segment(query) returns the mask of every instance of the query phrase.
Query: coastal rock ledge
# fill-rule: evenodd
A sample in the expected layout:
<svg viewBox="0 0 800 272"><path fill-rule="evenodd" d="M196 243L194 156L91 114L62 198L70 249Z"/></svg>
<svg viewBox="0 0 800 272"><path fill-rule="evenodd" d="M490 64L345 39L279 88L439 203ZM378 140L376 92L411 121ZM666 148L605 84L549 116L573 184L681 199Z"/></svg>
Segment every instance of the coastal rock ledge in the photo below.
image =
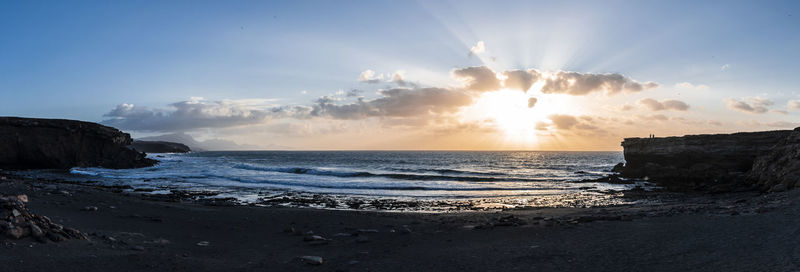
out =
<svg viewBox="0 0 800 272"><path fill-rule="evenodd" d="M113 128L94 123L70 120L9 117L0 117L0 169L67 169L73 167L100 167L117 169L122 168L135 168L155 165L156 161L145 158L145 154L128 148L132 141L130 135Z"/></svg>
<svg viewBox="0 0 800 272"><path fill-rule="evenodd" d="M800 128L793 130L787 130L705 135L690 135L679 137L645 138L626 138L622 143L624 150L625 165L614 169L624 177L631 178L646 178L650 181L674 190L727 191L745 189L754 189L780 191L793 188L800 177Z"/></svg>

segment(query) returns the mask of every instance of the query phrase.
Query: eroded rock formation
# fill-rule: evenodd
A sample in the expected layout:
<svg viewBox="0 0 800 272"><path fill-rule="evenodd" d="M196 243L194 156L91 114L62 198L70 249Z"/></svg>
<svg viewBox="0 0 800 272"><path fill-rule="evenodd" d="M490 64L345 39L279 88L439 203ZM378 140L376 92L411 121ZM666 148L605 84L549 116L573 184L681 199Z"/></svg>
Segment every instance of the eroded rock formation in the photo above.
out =
<svg viewBox="0 0 800 272"><path fill-rule="evenodd" d="M679 137L649 138L627 138L622 142L626 163L624 168L618 169L624 177L640 178L645 177L654 182L672 189L685 190L700 190L725 191L749 186L748 177L752 177L749 173L753 167L756 158L770 154L778 143L783 141L792 134L791 130L774 131L705 135L690 135Z"/></svg>
<svg viewBox="0 0 800 272"><path fill-rule="evenodd" d="M800 155L800 128L796 128L790 135L775 145L768 154L761 156L756 159L748 176L748 180L755 184L762 190L782 191L796 187L800 187Z"/></svg>
<svg viewBox="0 0 800 272"><path fill-rule="evenodd" d="M41 169L45 168L64 169L76 167L134 168L154 165L156 161L145 158L145 154L126 147L132 142L130 135L113 128L94 123L70 120L52 119L42 119L11 117L0 117L0 169Z"/></svg>
<svg viewBox="0 0 800 272"><path fill-rule="evenodd" d="M134 149L141 152L152 153L186 153L192 150L186 145L179 143L170 142L162 141L148 141L134 140L131 146Z"/></svg>

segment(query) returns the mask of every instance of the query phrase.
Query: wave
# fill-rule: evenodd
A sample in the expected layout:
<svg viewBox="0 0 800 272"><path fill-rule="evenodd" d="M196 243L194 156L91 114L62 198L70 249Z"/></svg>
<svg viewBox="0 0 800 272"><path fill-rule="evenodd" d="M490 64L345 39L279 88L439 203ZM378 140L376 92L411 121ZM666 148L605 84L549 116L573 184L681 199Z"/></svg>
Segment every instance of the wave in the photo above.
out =
<svg viewBox="0 0 800 272"><path fill-rule="evenodd" d="M70 173L76 175L93 176L97 176L100 174L98 173L89 171L74 169L70 169Z"/></svg>
<svg viewBox="0 0 800 272"><path fill-rule="evenodd" d="M248 183L267 184L294 187L300 187L330 189L364 190L417 190L440 191L532 191L555 190L570 190L571 188L537 187L533 188L525 187L475 187L469 188L447 187L406 186L385 186L365 185L343 184L325 184L319 183L313 184L303 183L285 182L270 180L254 180L235 177L221 176L213 175L209 177L231 180L237 182Z"/></svg>
<svg viewBox="0 0 800 272"><path fill-rule="evenodd" d="M296 174L301 174L323 176L346 177L361 177L365 178L374 177L379 177L392 179L426 181L456 181L479 182L505 182L509 181L524 182L539 182L553 179L537 179L525 178L503 177L487 177L448 175L434 175L416 174L394 173L374 173L363 171L357 171L329 170L314 168L292 167L270 167L258 166L247 164L237 164L234 168L246 170L273 172ZM455 171L464 172L458 170L448 170Z"/></svg>

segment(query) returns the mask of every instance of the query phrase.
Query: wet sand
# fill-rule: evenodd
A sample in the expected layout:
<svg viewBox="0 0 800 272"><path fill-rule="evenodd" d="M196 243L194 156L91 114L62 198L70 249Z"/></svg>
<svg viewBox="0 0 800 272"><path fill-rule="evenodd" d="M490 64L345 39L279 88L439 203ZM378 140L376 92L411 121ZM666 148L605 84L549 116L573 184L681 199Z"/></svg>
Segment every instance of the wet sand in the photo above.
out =
<svg viewBox="0 0 800 272"><path fill-rule="evenodd" d="M137 194L121 193L114 189L13 178L0 180L0 194L27 194L30 200L27 206L34 213L47 216L59 224L77 229L88 235L89 239L42 243L29 238L18 240L0 239L0 263L5 271L795 271L800 270L800 191L768 194L746 193L703 196L637 192L630 192L628 198L661 198L657 204L586 208L554 208L423 213L330 210L295 208L236 206L171 198L160 199ZM323 257L322 265L308 264L301 256Z"/></svg>

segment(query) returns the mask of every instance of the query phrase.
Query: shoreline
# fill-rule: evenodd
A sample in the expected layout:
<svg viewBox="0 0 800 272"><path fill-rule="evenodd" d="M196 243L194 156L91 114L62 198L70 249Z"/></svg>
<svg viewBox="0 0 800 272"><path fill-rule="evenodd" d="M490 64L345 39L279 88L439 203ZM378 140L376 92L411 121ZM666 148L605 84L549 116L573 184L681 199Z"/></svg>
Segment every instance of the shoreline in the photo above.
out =
<svg viewBox="0 0 800 272"><path fill-rule="evenodd" d="M0 181L0 194L27 194L30 200L28 207L33 213L50 217L54 221L87 234L90 239L41 244L31 239L0 241L0 261L14 271L102 271L106 270L205 271L338 271L483 271L528 270L532 267L545 271L624 270L647 267L651 271L743 271L764 269L765 264L776 265L772 271L793 270L795 254L794 247L800 240L794 233L800 216L797 204L800 193L790 192L761 195L753 192L705 195L635 192L639 198L660 197L659 204L584 208L543 208L432 213L239 206L174 199L155 199L118 192L113 188L48 182L10 177ZM322 265L306 264L301 256L320 256L325 261ZM709 261L709 255L729 255L716 261ZM789 262L775 262L774 254ZM96 211L84 210L96 206Z"/></svg>

